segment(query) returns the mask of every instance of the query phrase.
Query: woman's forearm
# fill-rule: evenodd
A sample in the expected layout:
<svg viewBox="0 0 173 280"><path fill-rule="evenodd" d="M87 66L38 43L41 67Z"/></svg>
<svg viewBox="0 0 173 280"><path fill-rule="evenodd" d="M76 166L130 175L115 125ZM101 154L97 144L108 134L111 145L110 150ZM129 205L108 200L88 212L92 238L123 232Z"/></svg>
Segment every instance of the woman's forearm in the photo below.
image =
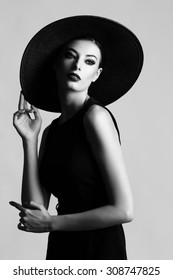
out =
<svg viewBox="0 0 173 280"><path fill-rule="evenodd" d="M51 216L50 231L79 231L92 230L109 227L124 223L126 223L132 221L133 217L133 215L132 210L126 211L128 210L122 209L113 205L105 205L107 206L100 207L95 209L80 213L63 215L55 216Z"/></svg>
<svg viewBox="0 0 173 280"><path fill-rule="evenodd" d="M43 189L41 187L39 178L38 167L38 153L37 149L38 141L37 139L33 139L31 140L23 141L24 159L23 173L22 188L22 202L23 206L26 202L34 201L40 204L45 205Z"/></svg>

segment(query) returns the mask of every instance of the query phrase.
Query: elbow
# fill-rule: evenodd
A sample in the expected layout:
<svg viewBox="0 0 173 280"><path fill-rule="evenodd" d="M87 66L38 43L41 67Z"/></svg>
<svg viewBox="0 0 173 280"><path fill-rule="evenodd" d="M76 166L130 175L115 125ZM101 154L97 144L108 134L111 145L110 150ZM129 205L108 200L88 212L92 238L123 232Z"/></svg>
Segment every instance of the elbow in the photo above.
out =
<svg viewBox="0 0 173 280"><path fill-rule="evenodd" d="M123 208L121 208L122 212L123 223L128 223L133 221L134 217L134 204L132 199L130 200L125 203L124 204Z"/></svg>
<svg viewBox="0 0 173 280"><path fill-rule="evenodd" d="M121 224L126 223L132 222L134 218L134 211L132 207L126 207L122 208L123 207L119 208L119 219Z"/></svg>
<svg viewBox="0 0 173 280"><path fill-rule="evenodd" d="M124 218L124 223L128 223L133 221L134 217L134 210L133 206L128 206L130 207L126 207L124 210L124 216L123 214Z"/></svg>
<svg viewBox="0 0 173 280"><path fill-rule="evenodd" d="M133 207L120 207L116 205L116 207L114 204L113 209L114 209L112 213L112 220L114 225L128 223L133 221L134 217L134 211Z"/></svg>
<svg viewBox="0 0 173 280"><path fill-rule="evenodd" d="M133 221L134 217L134 212L131 208L130 210L126 210L125 212L124 223L128 223Z"/></svg>

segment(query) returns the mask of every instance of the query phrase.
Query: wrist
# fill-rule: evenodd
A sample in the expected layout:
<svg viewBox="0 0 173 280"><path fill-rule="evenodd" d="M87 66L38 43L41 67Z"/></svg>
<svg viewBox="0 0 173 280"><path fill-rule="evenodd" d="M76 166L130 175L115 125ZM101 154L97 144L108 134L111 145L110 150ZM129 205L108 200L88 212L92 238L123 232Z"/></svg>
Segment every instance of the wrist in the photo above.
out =
<svg viewBox="0 0 173 280"><path fill-rule="evenodd" d="M51 232L55 231L59 231L63 229L62 228L63 216L59 215L61 216L54 215L56 216L52 216L51 214L49 226L49 231Z"/></svg>
<svg viewBox="0 0 173 280"><path fill-rule="evenodd" d="M22 139L23 144L24 148L26 146L34 146L38 144L38 137L31 137L33 138Z"/></svg>
<svg viewBox="0 0 173 280"><path fill-rule="evenodd" d="M56 231L55 227L55 223L54 219L55 221L55 216L50 215L52 216L50 216L49 228L49 232L51 232Z"/></svg>

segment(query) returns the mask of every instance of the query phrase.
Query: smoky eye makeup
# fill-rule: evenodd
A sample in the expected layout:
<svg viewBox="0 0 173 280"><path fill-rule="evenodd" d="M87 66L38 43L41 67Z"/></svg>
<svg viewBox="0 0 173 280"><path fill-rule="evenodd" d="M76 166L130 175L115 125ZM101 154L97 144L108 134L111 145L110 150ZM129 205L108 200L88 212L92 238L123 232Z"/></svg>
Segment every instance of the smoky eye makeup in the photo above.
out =
<svg viewBox="0 0 173 280"><path fill-rule="evenodd" d="M72 58L76 56L75 52L71 50L65 50L64 53L64 57L67 58Z"/></svg>
<svg viewBox="0 0 173 280"><path fill-rule="evenodd" d="M66 48L68 49L65 49L64 53L64 57L69 59L74 58L76 58L77 55L79 55L77 51L75 49L71 48ZM84 60L87 65L95 65L96 63L97 58L96 56L91 54L87 54L85 60Z"/></svg>
<svg viewBox="0 0 173 280"><path fill-rule="evenodd" d="M94 60L90 59L86 59L85 62L86 64L91 65L95 65L96 62Z"/></svg>

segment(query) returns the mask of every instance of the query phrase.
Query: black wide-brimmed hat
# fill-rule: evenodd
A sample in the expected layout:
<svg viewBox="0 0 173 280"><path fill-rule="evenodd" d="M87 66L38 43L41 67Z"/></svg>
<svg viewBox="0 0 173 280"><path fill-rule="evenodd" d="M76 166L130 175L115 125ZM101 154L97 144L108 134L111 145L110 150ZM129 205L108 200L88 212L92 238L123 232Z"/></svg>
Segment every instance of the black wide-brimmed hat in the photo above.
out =
<svg viewBox="0 0 173 280"><path fill-rule="evenodd" d="M92 37L100 43L104 49L105 59L105 64L103 72L97 81L91 84L88 94L104 105L108 105L123 96L133 85L137 79L141 71L143 63L143 51L140 43L136 36L128 29L119 23L109 19L101 17L88 15L84 15L80 16L75 16L61 19L49 24L40 30L31 40L28 44L24 52L21 63L20 74L20 80L23 93L27 101L37 107L44 110L54 112L61 112L58 96L57 81L55 77L54 62L60 47L70 40L82 36Z"/></svg>

